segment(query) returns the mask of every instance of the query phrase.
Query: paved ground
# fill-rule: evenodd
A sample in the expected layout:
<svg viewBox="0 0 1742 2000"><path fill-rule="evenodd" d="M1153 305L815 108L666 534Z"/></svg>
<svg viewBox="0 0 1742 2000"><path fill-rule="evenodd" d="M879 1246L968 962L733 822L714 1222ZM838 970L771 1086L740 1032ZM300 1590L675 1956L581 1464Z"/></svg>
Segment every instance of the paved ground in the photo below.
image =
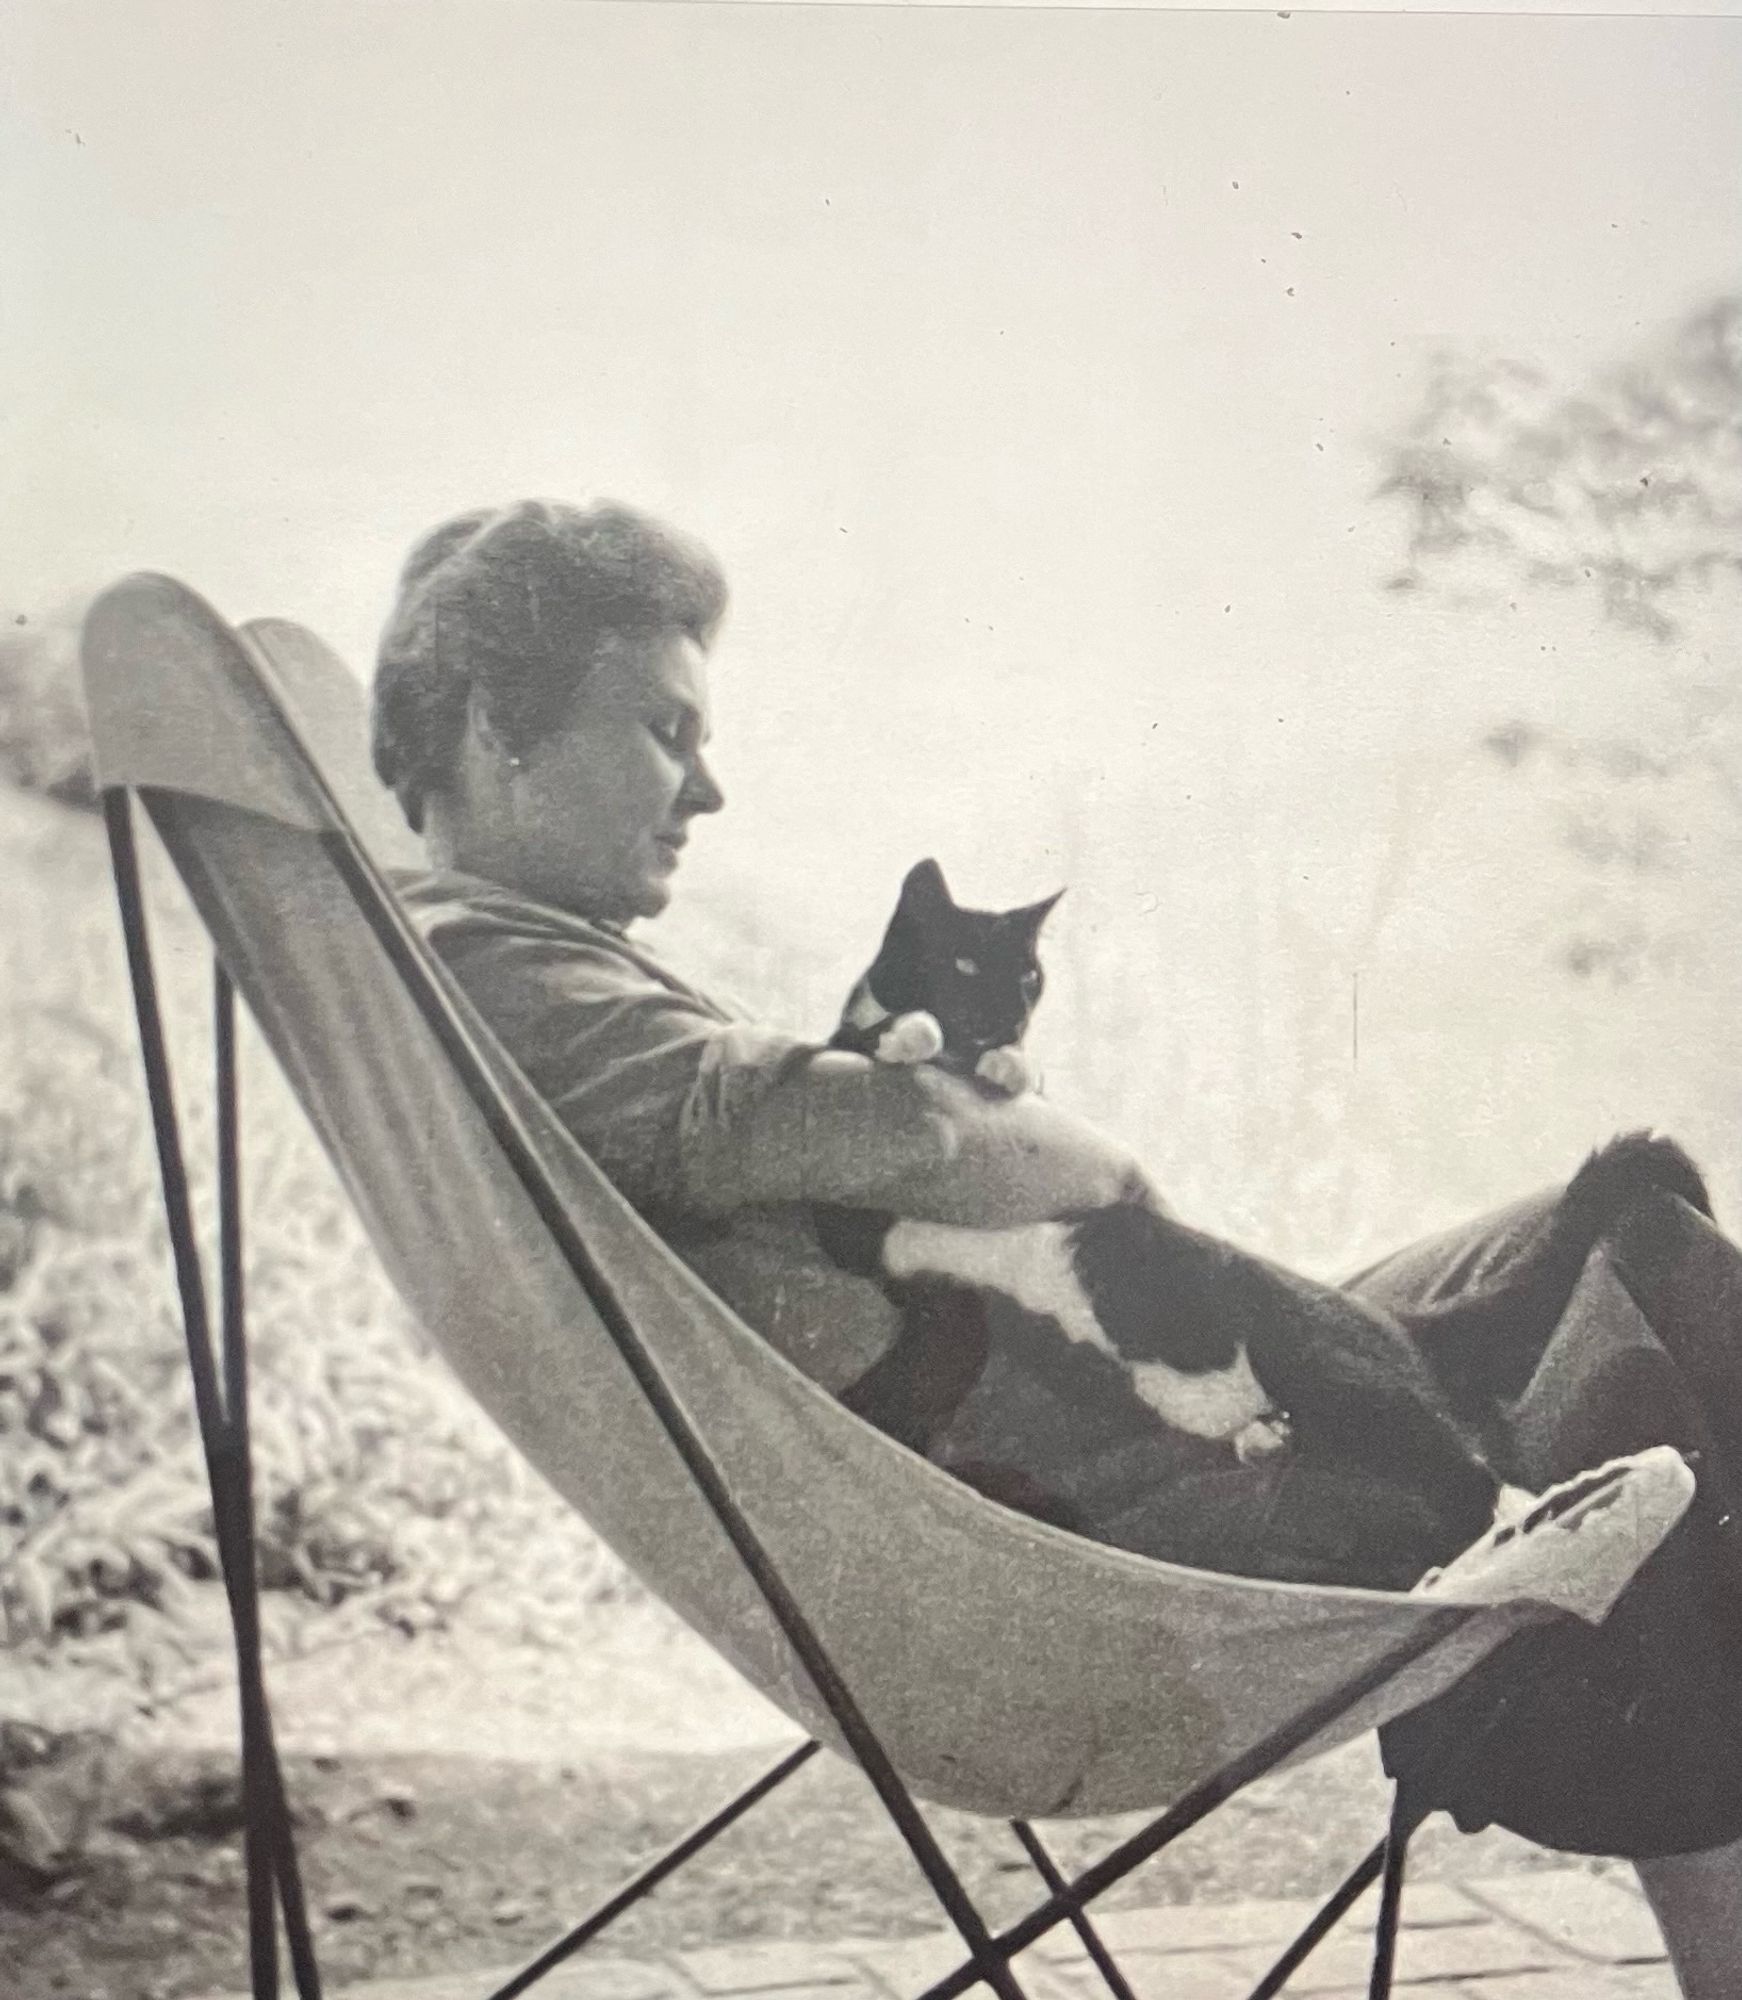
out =
<svg viewBox="0 0 1742 2000"><path fill-rule="evenodd" d="M1417 1886L1406 1896L1397 1975L1400 1992L1428 2000L1673 2000L1675 1989L1656 1929L1641 1898L1616 1880L1570 1870ZM960 1960L952 1938L941 1934L905 1940L740 1944L640 1960L582 1954L532 1989L545 2000L907 2000ZM1312 1912L1305 1902L1250 1902L1122 1909L1096 1920L1141 2000L1241 2000ZM1289 1995L1331 1997L1366 1995L1371 1894L1288 1985ZM1097 2000L1106 1992L1071 1933L1061 1930L1017 1964L1029 2000ZM333 2000L482 2000L511 1968L499 1973L371 1982L342 1989Z"/></svg>

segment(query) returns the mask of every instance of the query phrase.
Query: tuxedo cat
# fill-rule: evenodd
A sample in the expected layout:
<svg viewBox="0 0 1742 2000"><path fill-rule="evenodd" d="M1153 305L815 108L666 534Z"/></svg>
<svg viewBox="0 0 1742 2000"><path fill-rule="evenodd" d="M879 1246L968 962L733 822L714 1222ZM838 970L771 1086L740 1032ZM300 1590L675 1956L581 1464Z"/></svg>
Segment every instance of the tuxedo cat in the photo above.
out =
<svg viewBox="0 0 1742 2000"><path fill-rule="evenodd" d="M1453 1553L1531 1499L1508 1483L1502 1448L1485 1423L1496 1384L1547 1339L1599 1234L1642 1191L1668 1188L1709 1216L1710 1202L1698 1171L1674 1143L1637 1132L1616 1140L1589 1158L1517 1257L1482 1287L1416 1310L1394 1313L1280 1267L1177 1221L1147 1197L1025 1228L975 1230L844 1209L818 1209L818 1233L836 1261L876 1277L903 1312L902 1336L848 1398L864 1414L922 1449L976 1380L991 1342L987 1301L1005 1298L1118 1364L1135 1396L1170 1428L1229 1445L1243 1458L1282 1449L1345 1467L1361 1466L1433 1505ZM1011 1095L1029 1080L1020 1045L1043 987L1037 937L1055 898L1003 914L958 908L935 861L911 870L879 952L853 990L831 1044L894 1062L929 1061ZM1012 1488L995 1494L1021 1506L1037 1499Z"/></svg>
<svg viewBox="0 0 1742 2000"><path fill-rule="evenodd" d="M1020 1046L1045 983L1036 948L1041 927L1058 896L1010 912L988 913L957 907L936 861L926 859L909 871L878 952L851 992L828 1046L896 1064L930 1062L998 1094L1015 1095L1034 1082ZM996 1290L938 1268L897 1273L883 1256L895 1219L885 1213L818 1204L812 1212L822 1246L837 1263L877 1281L901 1313L901 1331L888 1353L842 1397L849 1407L914 1449L925 1452L977 1380L990 1350ZM988 1495L1065 1526L1079 1526L1071 1512L1014 1469L979 1466L956 1470Z"/></svg>
<svg viewBox="0 0 1742 2000"><path fill-rule="evenodd" d="M927 858L909 870L879 950L849 996L829 1046L896 1063L930 1062L958 1075L975 1077L1006 1094L1016 1094L1032 1081L1020 1046L1045 985L1037 948L1040 928L1063 892L1011 912L980 912L955 905L938 862Z"/></svg>

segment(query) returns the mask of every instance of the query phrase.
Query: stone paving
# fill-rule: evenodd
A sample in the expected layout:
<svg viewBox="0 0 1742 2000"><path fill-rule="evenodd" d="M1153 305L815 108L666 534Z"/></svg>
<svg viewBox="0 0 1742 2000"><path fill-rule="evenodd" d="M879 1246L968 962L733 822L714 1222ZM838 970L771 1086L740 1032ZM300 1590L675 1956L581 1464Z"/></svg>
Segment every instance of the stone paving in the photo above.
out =
<svg viewBox="0 0 1742 2000"><path fill-rule="evenodd" d="M1396 1972L1398 1993L1427 2000L1674 2000L1676 1989L1657 1930L1641 1897L1619 1879L1566 1869L1463 1882L1418 1884L1406 1893ZM640 1961L583 1952L532 1989L543 2000L908 2000L961 1960L954 1937L939 1933L902 1940L750 1943L691 1950ZM1094 1918L1140 2000L1241 2000L1314 1911L1309 1901L1252 1902L1115 1909ZM1290 1981L1288 1995L1350 2000L1366 1995L1373 1905L1371 1892ZM1061 1928L1016 1962L1028 2000L1104 2000L1105 1990L1071 1931ZM362 1983L339 1989L332 2000L481 2000L512 1968L497 1971Z"/></svg>

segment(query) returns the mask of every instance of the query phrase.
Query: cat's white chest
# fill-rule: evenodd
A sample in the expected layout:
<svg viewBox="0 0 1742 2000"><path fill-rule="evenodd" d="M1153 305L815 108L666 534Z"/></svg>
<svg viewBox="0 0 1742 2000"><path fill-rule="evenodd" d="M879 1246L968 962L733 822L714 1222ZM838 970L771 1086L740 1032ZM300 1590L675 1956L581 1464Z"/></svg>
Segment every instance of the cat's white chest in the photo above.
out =
<svg viewBox="0 0 1742 2000"><path fill-rule="evenodd" d="M981 1230L903 1219L893 1223L884 1242L883 1261L892 1278L937 1275L1002 1294L1027 1311L1052 1318L1071 1340L1085 1342L1122 1361L1101 1327L1077 1277L1069 1224L1051 1223L1001 1230ZM1190 1373L1156 1360L1127 1365L1137 1395L1171 1427L1217 1442L1234 1438L1273 1414L1274 1405L1257 1381L1243 1346L1226 1369Z"/></svg>
<svg viewBox="0 0 1742 2000"><path fill-rule="evenodd" d="M1044 1224L1008 1229L973 1229L902 1219L893 1223L884 1242L883 1261L891 1276L901 1279L931 1273L1006 1295L1024 1309L1056 1319L1070 1338L1112 1351L1075 1276L1065 1224Z"/></svg>

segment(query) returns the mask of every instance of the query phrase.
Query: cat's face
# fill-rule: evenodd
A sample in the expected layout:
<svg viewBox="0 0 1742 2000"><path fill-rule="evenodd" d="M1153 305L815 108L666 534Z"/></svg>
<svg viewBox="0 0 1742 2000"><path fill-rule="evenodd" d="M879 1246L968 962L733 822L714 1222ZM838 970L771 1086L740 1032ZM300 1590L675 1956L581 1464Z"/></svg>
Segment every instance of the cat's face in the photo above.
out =
<svg viewBox="0 0 1742 2000"><path fill-rule="evenodd" d="M1039 931L1058 896L1009 912L985 912L958 908L935 861L920 862L905 879L897 908L867 980L878 1001L893 1014L927 1011L937 1019L944 1038L943 1066L968 1072L988 1049L1020 1045L1043 989L1044 977L1037 953Z"/></svg>

